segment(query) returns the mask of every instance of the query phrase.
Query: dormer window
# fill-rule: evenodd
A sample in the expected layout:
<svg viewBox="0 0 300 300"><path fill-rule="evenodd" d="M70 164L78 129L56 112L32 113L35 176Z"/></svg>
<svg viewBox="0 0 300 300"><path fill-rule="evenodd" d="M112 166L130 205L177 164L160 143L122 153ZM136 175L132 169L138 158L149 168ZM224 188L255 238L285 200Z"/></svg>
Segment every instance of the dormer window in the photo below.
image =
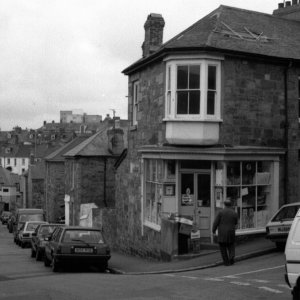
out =
<svg viewBox="0 0 300 300"><path fill-rule="evenodd" d="M221 66L220 61L209 59L182 60L176 59L167 61L167 76L166 80L167 84L166 91L166 119L190 119L201 120L220 119L220 100L221 78Z"/></svg>

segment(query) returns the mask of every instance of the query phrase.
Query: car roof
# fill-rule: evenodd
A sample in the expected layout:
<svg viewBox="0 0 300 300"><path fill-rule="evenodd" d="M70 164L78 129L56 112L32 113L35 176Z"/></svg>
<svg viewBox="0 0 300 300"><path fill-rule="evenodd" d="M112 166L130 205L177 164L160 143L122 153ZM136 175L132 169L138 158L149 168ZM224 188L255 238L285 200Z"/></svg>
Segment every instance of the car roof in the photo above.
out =
<svg viewBox="0 0 300 300"><path fill-rule="evenodd" d="M293 203L285 204L280 207L279 209L284 208L282 207L296 206L300 205L300 202L295 202Z"/></svg>
<svg viewBox="0 0 300 300"><path fill-rule="evenodd" d="M100 228L90 227L74 226L67 226L63 228L65 229L63 230L70 230L68 229L73 230L88 230L103 231Z"/></svg>

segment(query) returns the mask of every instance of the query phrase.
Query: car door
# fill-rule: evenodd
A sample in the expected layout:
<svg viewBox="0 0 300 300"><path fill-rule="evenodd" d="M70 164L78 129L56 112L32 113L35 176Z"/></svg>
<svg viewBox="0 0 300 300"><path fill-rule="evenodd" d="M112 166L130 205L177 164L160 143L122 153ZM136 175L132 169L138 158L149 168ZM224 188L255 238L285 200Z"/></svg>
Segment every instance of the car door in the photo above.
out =
<svg viewBox="0 0 300 300"><path fill-rule="evenodd" d="M49 242L50 248L51 256L55 255L57 251L58 245L60 238L61 235L63 230L64 229L60 228L59 229L56 233L54 237L51 239L50 244Z"/></svg>

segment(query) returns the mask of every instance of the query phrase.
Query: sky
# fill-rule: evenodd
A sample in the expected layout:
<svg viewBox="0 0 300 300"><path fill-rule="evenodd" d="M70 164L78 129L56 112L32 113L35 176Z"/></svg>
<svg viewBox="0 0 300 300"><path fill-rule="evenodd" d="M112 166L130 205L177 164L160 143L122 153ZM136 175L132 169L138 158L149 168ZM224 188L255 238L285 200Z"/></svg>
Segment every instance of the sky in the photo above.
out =
<svg viewBox="0 0 300 300"><path fill-rule="evenodd" d="M221 1L211 0L207 1L199 0L0 0L0 128L3 132L17 126L35 129L41 127L44 121L51 122L59 122L59 111L64 110L81 110L88 114L105 116L115 110L117 116L127 119L127 110L128 78L121 71L142 57L142 45L144 38L144 24L150 12L162 14L165 24L163 42L167 41L220 6L225 5L272 14L282 0L257 0L245 1L225 0Z"/></svg>

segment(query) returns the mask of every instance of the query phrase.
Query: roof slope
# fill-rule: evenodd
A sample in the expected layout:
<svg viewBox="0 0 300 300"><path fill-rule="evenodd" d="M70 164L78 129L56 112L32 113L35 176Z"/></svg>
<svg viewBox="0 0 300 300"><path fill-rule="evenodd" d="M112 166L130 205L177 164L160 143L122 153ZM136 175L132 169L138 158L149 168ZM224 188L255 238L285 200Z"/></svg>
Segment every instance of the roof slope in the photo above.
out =
<svg viewBox="0 0 300 300"><path fill-rule="evenodd" d="M87 136L79 136L67 144L63 146L57 150L48 155L45 159L47 161L64 161L65 159L63 155L76 146L81 143L89 137Z"/></svg>
<svg viewBox="0 0 300 300"><path fill-rule="evenodd" d="M111 154L108 150L108 146L107 129L105 128L98 132L75 147L66 153L65 154L64 156L70 157L75 156L102 156L111 155Z"/></svg>
<svg viewBox="0 0 300 300"><path fill-rule="evenodd" d="M141 59L124 70L123 73L128 74L134 69L160 55L173 51L199 50L240 52L245 54L260 55L278 58L300 60L300 22L282 18L268 14L237 8L221 5L221 6L161 46L159 50L147 58Z"/></svg>

